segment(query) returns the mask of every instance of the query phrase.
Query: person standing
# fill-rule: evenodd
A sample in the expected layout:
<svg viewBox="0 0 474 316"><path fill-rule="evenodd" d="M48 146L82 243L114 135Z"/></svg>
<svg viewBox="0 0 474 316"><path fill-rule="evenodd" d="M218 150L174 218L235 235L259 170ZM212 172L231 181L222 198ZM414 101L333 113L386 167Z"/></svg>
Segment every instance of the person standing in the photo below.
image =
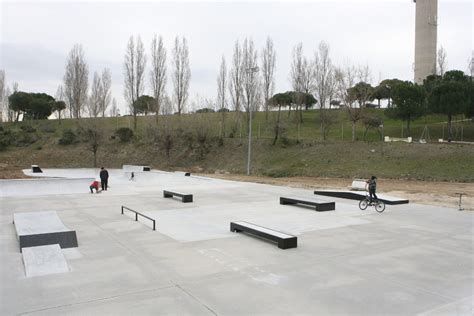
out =
<svg viewBox="0 0 474 316"><path fill-rule="evenodd" d="M107 190L108 185L108 181L109 175L107 170L103 167L101 167L100 176L101 182L101 186L102 190Z"/></svg>
<svg viewBox="0 0 474 316"><path fill-rule="evenodd" d="M370 202L371 202L375 199L376 200L378 199L376 193L376 179L378 179L374 176L372 176L370 180L367 181L368 190L370 198Z"/></svg>

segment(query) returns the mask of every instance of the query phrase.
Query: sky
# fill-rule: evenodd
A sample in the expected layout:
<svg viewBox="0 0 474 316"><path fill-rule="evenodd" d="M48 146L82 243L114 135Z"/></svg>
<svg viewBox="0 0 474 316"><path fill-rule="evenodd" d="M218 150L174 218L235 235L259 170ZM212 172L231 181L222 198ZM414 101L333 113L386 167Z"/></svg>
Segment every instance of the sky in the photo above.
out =
<svg viewBox="0 0 474 316"><path fill-rule="evenodd" d="M289 76L292 50L301 41L306 56L311 59L320 42L325 41L330 45L330 57L335 65L353 64L369 66L373 85L386 78L413 80L414 43L415 35L415 5L412 0L331 0L293 1L139 1L22 1L0 0L0 69L4 69L9 87L16 81L21 91L34 92L44 92L54 96L58 87L62 82L68 53L76 43L82 44L89 67L89 86L94 72L109 68L112 73L112 95L116 100L122 114L129 112L123 96L123 66L125 49L130 36L140 35L148 55L154 34L162 35L168 52L168 94L172 93L171 78L171 53L175 36L185 36L188 42L191 72L190 101L200 98L215 98L217 93L216 80L222 57L230 64L235 41L251 38L259 49L263 48L266 38L270 37L274 42L276 53L275 93L290 90ZM473 51L473 22L474 8L471 0L438 0L438 46L442 45L447 52L448 68L466 71ZM150 60L148 56L145 94L152 94L149 78Z"/></svg>

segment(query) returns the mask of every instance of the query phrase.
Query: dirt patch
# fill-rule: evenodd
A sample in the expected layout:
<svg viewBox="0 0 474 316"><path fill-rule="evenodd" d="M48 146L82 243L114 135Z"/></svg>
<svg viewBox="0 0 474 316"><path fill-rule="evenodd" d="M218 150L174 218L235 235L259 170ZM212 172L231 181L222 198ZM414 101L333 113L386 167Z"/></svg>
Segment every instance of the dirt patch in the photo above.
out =
<svg viewBox="0 0 474 316"><path fill-rule="evenodd" d="M426 181L404 180L378 179L377 192L408 199L410 202L423 204L444 206L457 209L459 201L459 195L455 194L461 192L466 194L462 199L462 205L465 210L474 210L474 185L470 183L432 182ZM333 189L346 190L351 184L353 179L329 178L296 177L282 178L275 178L259 176L251 176L227 174L202 174L205 176L222 179L250 182L310 189Z"/></svg>
<svg viewBox="0 0 474 316"><path fill-rule="evenodd" d="M30 178L24 174L20 168L16 166L12 166L8 164L2 163L0 163L0 179L15 179Z"/></svg>

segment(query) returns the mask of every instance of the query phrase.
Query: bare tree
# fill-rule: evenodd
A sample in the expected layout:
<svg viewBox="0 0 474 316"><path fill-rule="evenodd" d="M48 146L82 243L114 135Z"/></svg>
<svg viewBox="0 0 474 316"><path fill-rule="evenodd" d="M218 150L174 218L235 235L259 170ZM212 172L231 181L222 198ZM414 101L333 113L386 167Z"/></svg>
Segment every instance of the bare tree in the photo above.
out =
<svg viewBox="0 0 474 316"><path fill-rule="evenodd" d="M153 91L153 95L156 103L155 104L154 112L156 113L156 118L158 121L158 117L165 93L165 90L167 78L166 72L167 70L166 65L166 61L167 55L166 50L164 46L162 36L157 39L156 34L152 41L151 49L152 63L152 69L150 72L151 82Z"/></svg>
<svg viewBox="0 0 474 316"><path fill-rule="evenodd" d="M441 76L443 76L447 69L447 64L448 66L447 59L447 55L446 51L443 46L440 46L437 53L437 74Z"/></svg>
<svg viewBox="0 0 474 316"><path fill-rule="evenodd" d="M296 113L300 115L295 116L297 124L302 123L302 110L303 106L302 93L310 93L313 88L313 83L314 77L312 67L313 69L313 64L306 59L303 54L303 46L301 42L294 47L293 51L291 68L290 73L290 80L293 89L296 93L297 98L298 99L294 100L296 107ZM290 115L291 109L291 104L290 109L288 115Z"/></svg>
<svg viewBox="0 0 474 316"><path fill-rule="evenodd" d="M243 74L243 94L242 94L246 112L249 117L251 111L253 112L258 110L258 101L259 77L255 74L259 69L257 65L257 52L254 46L253 40L249 39L245 39L242 49L243 55L242 54L243 68L245 71Z"/></svg>
<svg viewBox="0 0 474 316"><path fill-rule="evenodd" d="M293 48L292 59L290 74L290 80L292 87L293 91L298 92L303 92L304 68L303 44L299 43Z"/></svg>
<svg viewBox="0 0 474 316"><path fill-rule="evenodd" d="M91 94L87 103L87 108L89 116L92 117L96 118L99 114L101 110L100 104L101 106L102 86L101 79L97 72L94 72L93 81L91 88Z"/></svg>
<svg viewBox="0 0 474 316"><path fill-rule="evenodd" d="M106 111L110 104L111 100L111 87L112 83L111 78L111 73L109 69L105 68L102 73L101 78L101 85L100 106L100 112L102 113L102 117L106 117L105 116Z"/></svg>
<svg viewBox="0 0 474 316"><path fill-rule="evenodd" d="M8 112L9 108L4 107L9 104L5 102L6 94L6 84L5 71L2 69L0 69L0 112L1 114L0 121L7 121L8 117Z"/></svg>
<svg viewBox="0 0 474 316"><path fill-rule="evenodd" d="M133 36L131 36L126 49L124 65L124 81L125 89L124 94L129 106L130 111L133 115L134 119L134 130L136 130L137 124L137 110L134 106L135 102L143 92L144 88L144 74L146 62L146 59L144 47L140 37L138 36L136 40L136 46Z"/></svg>
<svg viewBox="0 0 474 316"><path fill-rule="evenodd" d="M97 159L98 149L103 145L105 136L105 129L99 124L95 121L91 122L87 121L79 125L79 132L84 142L86 142L88 149L92 152L94 161L94 167L97 167Z"/></svg>
<svg viewBox="0 0 474 316"><path fill-rule="evenodd" d="M238 39L235 43L231 68L229 74L229 89L233 111L234 110L237 112L241 111L242 96L243 86L243 63L242 50L238 41Z"/></svg>
<svg viewBox="0 0 474 316"><path fill-rule="evenodd" d="M114 98L113 97L112 104L112 105L110 109L110 117L116 117L120 115L118 106L117 105L116 99Z"/></svg>
<svg viewBox="0 0 474 316"><path fill-rule="evenodd" d="M276 54L273 43L272 38L268 37L264 48L262 54L261 58L262 80L263 93L264 103L265 117L267 121L269 108L268 100L273 96L274 90L274 76L276 61Z"/></svg>
<svg viewBox="0 0 474 316"><path fill-rule="evenodd" d="M315 52L314 67L314 93L316 97L321 108L325 108L329 103L334 93L335 87L334 68L332 64L331 60L329 56L329 45L322 41L319 45L318 51Z"/></svg>
<svg viewBox="0 0 474 316"><path fill-rule="evenodd" d="M169 96L165 93L163 97L162 104L160 110L160 114L163 115L168 115L172 114L174 110L173 108L173 104Z"/></svg>
<svg viewBox="0 0 474 316"><path fill-rule="evenodd" d="M362 118L361 107L356 107L354 99L350 92L350 88L354 86L356 82L356 70L354 66L347 64L346 66L339 68L335 70L336 92L339 98L343 103L347 111L350 120L352 124L352 141L355 141L355 131L356 123Z"/></svg>
<svg viewBox="0 0 474 316"><path fill-rule="evenodd" d="M472 54L471 58L470 58L468 63L469 75L471 76L471 80L473 79L474 75L474 52L473 50Z"/></svg>
<svg viewBox="0 0 474 316"><path fill-rule="evenodd" d="M66 96L65 94L63 85L59 85L56 91L55 96L55 100L64 102L65 105L66 103ZM58 119L60 125L61 119L61 114L62 110L58 110L60 109L56 110L56 116Z"/></svg>
<svg viewBox="0 0 474 316"><path fill-rule="evenodd" d="M68 58L66 66L66 71L63 79L65 91L71 117L78 119L81 117L81 112L87 100L88 82L88 66L85 60L84 53L81 44L76 44L70 52Z"/></svg>
<svg viewBox="0 0 474 316"><path fill-rule="evenodd" d="M191 74L189 63L189 52L186 39L183 36L180 42L178 35L175 39L175 43L173 52L174 74L173 72L174 95L174 100L177 108L178 116L184 111L189 94L189 86Z"/></svg>
<svg viewBox="0 0 474 316"><path fill-rule="evenodd" d="M329 117L330 113L325 109L327 104L329 104L334 93L335 87L334 69L329 55L329 45L323 41L321 41L314 57L314 67L313 71L314 79L314 84L313 88L320 107L320 129L323 139L326 139L328 129L326 125L328 125L332 122Z"/></svg>
<svg viewBox="0 0 474 316"><path fill-rule="evenodd" d="M227 81L227 70L225 58L226 57L222 56L221 64L219 72L217 79L217 106L221 113L221 136L225 138L225 120L227 101L226 93Z"/></svg>

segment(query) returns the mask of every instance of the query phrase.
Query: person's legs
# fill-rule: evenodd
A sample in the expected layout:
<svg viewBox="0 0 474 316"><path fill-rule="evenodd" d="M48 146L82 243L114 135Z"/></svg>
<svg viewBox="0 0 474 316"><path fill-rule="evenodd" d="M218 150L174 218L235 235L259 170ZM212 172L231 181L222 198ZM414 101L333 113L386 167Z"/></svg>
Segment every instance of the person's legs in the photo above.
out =
<svg viewBox="0 0 474 316"><path fill-rule="evenodd" d="M373 193L374 199L377 200L378 200L378 198L374 189Z"/></svg>
<svg viewBox="0 0 474 316"><path fill-rule="evenodd" d="M104 190L105 186L105 181L101 179L101 189Z"/></svg>
<svg viewBox="0 0 474 316"><path fill-rule="evenodd" d="M104 186L105 190L107 190L108 184L108 180L105 180L104 182Z"/></svg>
<svg viewBox="0 0 474 316"><path fill-rule="evenodd" d="M88 187L90 188L91 193L93 193L93 187L92 186Z"/></svg>
<svg viewBox="0 0 474 316"><path fill-rule="evenodd" d="M375 195L373 190L369 189L369 192L370 202L374 201L373 200L373 196Z"/></svg>

